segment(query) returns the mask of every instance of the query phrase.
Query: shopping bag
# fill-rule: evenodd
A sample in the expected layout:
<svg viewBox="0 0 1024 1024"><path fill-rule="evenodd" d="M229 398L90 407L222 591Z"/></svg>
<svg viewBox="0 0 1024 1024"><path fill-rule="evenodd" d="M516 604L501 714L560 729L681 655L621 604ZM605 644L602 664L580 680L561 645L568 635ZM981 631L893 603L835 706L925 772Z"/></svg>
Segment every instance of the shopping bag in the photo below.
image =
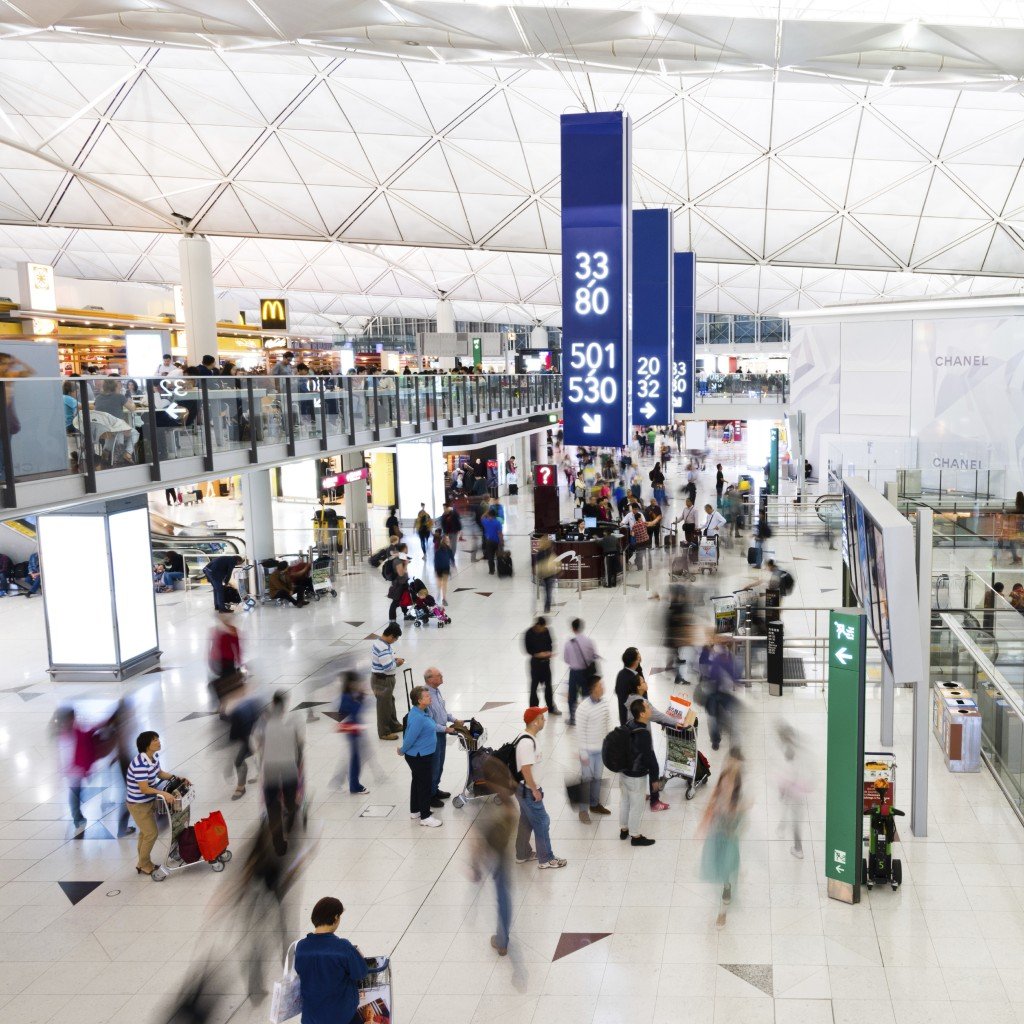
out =
<svg viewBox="0 0 1024 1024"><path fill-rule="evenodd" d="M294 959L296 943L293 943L286 953L283 978L274 983L269 1016L270 1024L282 1024L300 1014L302 1010L301 989L300 980L294 969Z"/></svg>

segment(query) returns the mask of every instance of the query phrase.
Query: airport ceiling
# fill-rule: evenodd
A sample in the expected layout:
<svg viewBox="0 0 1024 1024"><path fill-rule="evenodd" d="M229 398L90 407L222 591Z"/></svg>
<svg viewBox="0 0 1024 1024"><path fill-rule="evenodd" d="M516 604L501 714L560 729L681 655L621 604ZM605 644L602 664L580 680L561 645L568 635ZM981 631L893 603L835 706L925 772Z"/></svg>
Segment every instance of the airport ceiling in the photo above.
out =
<svg viewBox="0 0 1024 1024"><path fill-rule="evenodd" d="M559 323L559 114L622 107L633 117L634 205L673 208L676 246L699 254L698 305L704 311L772 314L830 303L943 295L1018 294L1024 269L1024 6L1011 2L867 1L847 10L836 0L767 5L749 2L493 4L407 0L0 0L0 266L33 258L68 276L169 284L179 281L176 238L186 230L211 237L216 285L250 309L261 293L290 294L312 329L383 315L432 316L440 294L452 298L459 319Z"/></svg>

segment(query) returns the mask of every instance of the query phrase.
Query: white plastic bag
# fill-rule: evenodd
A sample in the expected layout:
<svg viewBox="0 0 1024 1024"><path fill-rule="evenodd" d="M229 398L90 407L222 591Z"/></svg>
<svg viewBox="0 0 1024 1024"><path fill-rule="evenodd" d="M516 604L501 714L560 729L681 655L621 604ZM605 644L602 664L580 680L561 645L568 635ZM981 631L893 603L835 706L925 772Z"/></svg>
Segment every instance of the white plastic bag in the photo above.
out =
<svg viewBox="0 0 1024 1024"><path fill-rule="evenodd" d="M281 980L274 983L269 1016L270 1024L281 1024L301 1014L302 1008L300 980L294 968L294 960L296 943L293 943L286 953L283 976Z"/></svg>

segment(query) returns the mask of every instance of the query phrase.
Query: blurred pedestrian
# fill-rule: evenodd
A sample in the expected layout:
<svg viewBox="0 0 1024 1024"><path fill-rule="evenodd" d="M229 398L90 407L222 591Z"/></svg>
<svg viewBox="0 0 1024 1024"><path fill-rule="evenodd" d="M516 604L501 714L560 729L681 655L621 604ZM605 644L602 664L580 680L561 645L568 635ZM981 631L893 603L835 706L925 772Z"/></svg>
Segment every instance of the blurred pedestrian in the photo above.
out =
<svg viewBox="0 0 1024 1024"><path fill-rule="evenodd" d="M581 822L590 824L590 814L607 815L611 813L601 802L601 792L603 771L602 752L603 741L612 727L608 704L604 700L604 685L600 675L595 675L584 686L585 693L577 709L579 754L581 765L582 800L578 814Z"/></svg>
<svg viewBox="0 0 1024 1024"><path fill-rule="evenodd" d="M230 613L219 613L214 616L214 626L211 632L208 662L211 676L210 689L216 709L223 717L227 699L244 685L241 638Z"/></svg>
<svg viewBox="0 0 1024 1024"><path fill-rule="evenodd" d="M516 785L507 767L494 757L487 757L483 766L483 781L487 790L495 798L484 803L473 825L473 877L476 882L489 875L494 880L497 900L497 930L489 941L499 956L506 956L508 952L511 919L510 870L510 844L518 822L515 798Z"/></svg>
<svg viewBox="0 0 1024 1024"><path fill-rule="evenodd" d="M791 855L798 859L803 859L800 812L806 797L812 790L812 782L803 752L803 742L796 730L786 722L779 721L776 728L780 746L781 759L778 763L778 790L782 813L779 820L778 832L780 836L789 830L792 836Z"/></svg>
<svg viewBox="0 0 1024 1024"><path fill-rule="evenodd" d="M555 555L553 543L550 537L545 534L538 539L534 563L534 569L536 577L544 592L544 614L549 613L551 609L554 590L560 571L560 563Z"/></svg>
<svg viewBox="0 0 1024 1024"><path fill-rule="evenodd" d="M709 733L713 750L718 750L724 732L734 739L734 716L737 700L733 692L735 686L736 668L731 654L722 644L705 648L701 655L702 673L702 692L694 696L702 698L697 702L703 704L709 719Z"/></svg>
<svg viewBox="0 0 1024 1024"><path fill-rule="evenodd" d="M435 541L433 564L438 587L438 596L443 607L448 605L447 598L449 578L455 565L455 557L450 536L439 531Z"/></svg>
<svg viewBox="0 0 1024 1024"><path fill-rule="evenodd" d="M254 731L264 710L264 703L256 695L243 695L228 711L229 730L228 735L229 743L235 744L235 753L232 763L236 778L236 787L231 800L239 800L246 792L249 759L254 756L252 741Z"/></svg>
<svg viewBox="0 0 1024 1024"><path fill-rule="evenodd" d="M266 711L256 732L256 746L261 762L263 792L268 821L276 851L280 857L285 854L298 811L299 789L303 763L304 729L300 718L287 712L285 704L287 692L279 689L273 696L270 706Z"/></svg>
<svg viewBox="0 0 1024 1024"><path fill-rule="evenodd" d="M740 864L739 835L747 809L742 790L742 757L738 747L733 747L721 771L701 822L700 833L705 838L701 862L701 878L722 886L717 924L720 929L726 922L726 909L731 902L733 886L737 878Z"/></svg>
<svg viewBox="0 0 1024 1024"><path fill-rule="evenodd" d="M83 783L95 759L93 755L93 742L91 732L79 726L74 708L67 706L58 708L53 723L56 735L59 764L68 789L68 802L75 830L80 831L86 827L87 821L81 809Z"/></svg>
<svg viewBox="0 0 1024 1024"><path fill-rule="evenodd" d="M348 739L349 758L348 771L348 784L350 793L356 795L366 795L370 792L360 781L364 727L362 723L362 714L363 706L368 696L361 674L352 670L346 670L342 675L342 694L339 709L339 729Z"/></svg>
<svg viewBox="0 0 1024 1024"><path fill-rule="evenodd" d="M575 726L575 714L578 701L585 698L588 681L596 675L599 656L593 642L584 632L585 626L583 619L577 618L571 621L572 634L563 647L563 659L569 668L568 685L568 694L569 726Z"/></svg>

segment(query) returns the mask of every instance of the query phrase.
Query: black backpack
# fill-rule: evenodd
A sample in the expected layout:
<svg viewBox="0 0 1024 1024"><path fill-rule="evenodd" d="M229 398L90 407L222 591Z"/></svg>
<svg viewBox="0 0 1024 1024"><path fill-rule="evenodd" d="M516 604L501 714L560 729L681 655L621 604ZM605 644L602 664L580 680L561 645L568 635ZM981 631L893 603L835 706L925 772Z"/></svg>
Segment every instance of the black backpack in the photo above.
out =
<svg viewBox="0 0 1024 1024"><path fill-rule="evenodd" d="M795 582L793 575L785 570L779 570L779 587L780 595L785 596L791 594L794 588Z"/></svg>
<svg viewBox="0 0 1024 1024"><path fill-rule="evenodd" d="M536 740L527 733L522 733L513 740L505 743L494 751L494 756L505 765L514 779L518 782L524 782L523 777L517 768L516 748L519 742L526 738L530 738L536 748Z"/></svg>
<svg viewBox="0 0 1024 1024"><path fill-rule="evenodd" d="M618 726L606 735L602 745L602 760L604 765L610 772L619 773L632 768L633 759L632 752L632 744L629 730L624 726Z"/></svg>
<svg viewBox="0 0 1024 1024"><path fill-rule="evenodd" d="M388 558L383 564L381 572L383 579L388 582L394 582L398 576L395 568L394 559Z"/></svg>

